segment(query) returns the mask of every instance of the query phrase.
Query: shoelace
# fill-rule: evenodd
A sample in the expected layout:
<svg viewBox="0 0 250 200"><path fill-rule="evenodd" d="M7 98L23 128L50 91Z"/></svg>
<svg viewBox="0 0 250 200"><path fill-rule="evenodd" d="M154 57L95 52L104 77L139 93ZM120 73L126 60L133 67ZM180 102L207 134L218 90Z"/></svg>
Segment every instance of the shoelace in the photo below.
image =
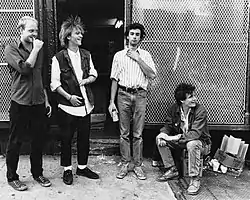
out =
<svg viewBox="0 0 250 200"><path fill-rule="evenodd" d="M16 180L12 182L16 185L15 186L19 188L19 187L23 187L24 186L20 181Z"/></svg>
<svg viewBox="0 0 250 200"><path fill-rule="evenodd" d="M188 185L196 187L200 184L198 182L200 181L198 180L191 179L190 184Z"/></svg>
<svg viewBox="0 0 250 200"><path fill-rule="evenodd" d="M45 178L46 177L41 176L37 177L39 178L41 182L46 183L47 182Z"/></svg>
<svg viewBox="0 0 250 200"><path fill-rule="evenodd" d="M135 172L136 172L142 175L143 173L142 169L140 168L135 168Z"/></svg>
<svg viewBox="0 0 250 200"><path fill-rule="evenodd" d="M92 171L90 169L86 167L85 170L87 173Z"/></svg>
<svg viewBox="0 0 250 200"><path fill-rule="evenodd" d="M71 171L66 171L65 174L65 176L70 176L71 175Z"/></svg>
<svg viewBox="0 0 250 200"><path fill-rule="evenodd" d="M18 181L13 181L13 183L14 183L16 187L21 187L21 183Z"/></svg>

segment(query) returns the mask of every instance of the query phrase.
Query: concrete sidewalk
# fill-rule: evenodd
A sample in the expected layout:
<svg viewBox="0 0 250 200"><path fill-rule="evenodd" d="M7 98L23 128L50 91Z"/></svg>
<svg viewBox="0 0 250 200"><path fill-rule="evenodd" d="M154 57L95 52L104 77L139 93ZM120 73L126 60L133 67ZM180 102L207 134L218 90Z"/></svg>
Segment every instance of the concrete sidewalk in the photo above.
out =
<svg viewBox="0 0 250 200"><path fill-rule="evenodd" d="M248 167L245 167L244 171L238 176L234 176L231 174L225 174L214 172L210 170L203 170L203 176L201 180L201 187L198 195L193 196L187 194L186 190L188 186L189 182L189 178L183 178L176 180L172 180L168 182L178 200L250 200L250 171Z"/></svg>
<svg viewBox="0 0 250 200"><path fill-rule="evenodd" d="M100 180L92 180L75 175L75 170L73 171L74 177L73 185L65 185L62 181L62 168L59 163L59 156L44 156L44 175L50 179L52 183L52 186L48 188L44 188L37 184L32 178L30 172L29 156L20 156L18 174L20 175L20 179L28 185L29 189L23 192L19 192L12 189L6 182L6 167L4 158L0 158L0 199L3 200L48 200L52 199L69 200L146 200L172 200L176 199L167 182L161 183L155 181L155 180L159 174L159 169L151 167L151 160L147 159L144 160L144 168L147 174L147 180L138 180L131 171L123 180L118 180L115 176L118 170L119 158L118 156L104 156L100 155L98 156L90 156L89 161L89 167L100 175ZM76 157L73 155L73 167L76 168Z"/></svg>

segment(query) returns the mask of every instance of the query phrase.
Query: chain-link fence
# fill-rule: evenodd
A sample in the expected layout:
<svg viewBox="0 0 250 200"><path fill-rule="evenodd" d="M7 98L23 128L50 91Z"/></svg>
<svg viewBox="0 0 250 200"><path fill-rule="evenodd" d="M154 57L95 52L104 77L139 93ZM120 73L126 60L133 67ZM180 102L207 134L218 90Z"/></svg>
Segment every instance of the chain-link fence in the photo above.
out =
<svg viewBox="0 0 250 200"><path fill-rule="evenodd" d="M16 28L18 23L19 19L24 16L30 16L34 17L35 14L34 9L34 0L0 0L0 121L9 121L9 116L8 112L10 104L10 87L11 81L8 67L4 59L4 49L6 45L18 39L20 34Z"/></svg>
<svg viewBox="0 0 250 200"><path fill-rule="evenodd" d="M247 0L138 0L132 0L132 22L140 22L145 26L147 35L141 46L151 52L157 67L158 74L156 80L152 82L148 100L147 114L146 119L147 123L161 123L165 121L166 108L174 101L173 94L176 85L181 82L187 82L195 85L198 101L207 108L209 117L209 123L214 124L244 124L244 116L246 84L248 23L249 12Z"/></svg>

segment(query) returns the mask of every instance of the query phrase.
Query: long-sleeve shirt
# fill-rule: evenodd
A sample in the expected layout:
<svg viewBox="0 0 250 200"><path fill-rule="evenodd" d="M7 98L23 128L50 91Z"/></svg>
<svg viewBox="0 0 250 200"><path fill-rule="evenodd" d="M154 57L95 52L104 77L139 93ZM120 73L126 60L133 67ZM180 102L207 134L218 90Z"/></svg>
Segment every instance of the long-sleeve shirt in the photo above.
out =
<svg viewBox="0 0 250 200"><path fill-rule="evenodd" d="M10 70L11 80L11 99L17 103L23 105L32 105L43 104L45 101L45 97L44 90L45 86L44 81L42 74L44 69L43 62L42 48L39 52L33 69L32 69L30 63L26 62L30 54L30 53L23 45L20 40L16 42L6 46L4 53L6 61Z"/></svg>
<svg viewBox="0 0 250 200"><path fill-rule="evenodd" d="M125 48L125 49L118 52L114 55L112 66L110 79L115 79L118 83L119 85L130 88L140 88L140 87L146 90L147 90L148 81L148 77L145 76L138 63L126 55L128 48ZM138 52L142 60L156 73L156 69L151 54L147 51L140 48L139 47L136 51Z"/></svg>
<svg viewBox="0 0 250 200"><path fill-rule="evenodd" d="M89 100L87 97L86 91L84 86L81 86L80 89L84 99L85 105L83 106L76 107L59 104L58 107L70 114L76 116L85 116L91 112L93 110L94 106L90 104ZM60 73L61 73L58 61L55 56L52 59L51 78L51 82L50 86L52 91L56 91L56 90L61 84L60 77ZM81 67L81 61L79 49L76 53L68 49L67 49L70 59L79 83L82 78L83 73ZM94 67L91 57L90 58L90 68L89 75L91 75L95 77L97 77L97 72Z"/></svg>

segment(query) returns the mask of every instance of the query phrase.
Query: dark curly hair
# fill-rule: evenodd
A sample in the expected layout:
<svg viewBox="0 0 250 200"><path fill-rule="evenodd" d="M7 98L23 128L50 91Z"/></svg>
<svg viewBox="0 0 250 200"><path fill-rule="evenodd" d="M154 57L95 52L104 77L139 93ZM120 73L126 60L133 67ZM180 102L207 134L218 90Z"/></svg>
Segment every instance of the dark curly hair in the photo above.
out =
<svg viewBox="0 0 250 200"><path fill-rule="evenodd" d="M195 90L195 86L194 86L190 84L184 83L180 83L176 88L174 92L174 96L176 101L178 105L179 105L183 104L180 102L186 99L186 95L188 94L192 94L194 91Z"/></svg>
<svg viewBox="0 0 250 200"><path fill-rule="evenodd" d="M130 29L131 30L138 29L141 31L140 39L143 40L146 35L144 26L142 24L138 23L133 23L129 25L126 30L124 36L125 34L125 37L126 39L129 34Z"/></svg>

